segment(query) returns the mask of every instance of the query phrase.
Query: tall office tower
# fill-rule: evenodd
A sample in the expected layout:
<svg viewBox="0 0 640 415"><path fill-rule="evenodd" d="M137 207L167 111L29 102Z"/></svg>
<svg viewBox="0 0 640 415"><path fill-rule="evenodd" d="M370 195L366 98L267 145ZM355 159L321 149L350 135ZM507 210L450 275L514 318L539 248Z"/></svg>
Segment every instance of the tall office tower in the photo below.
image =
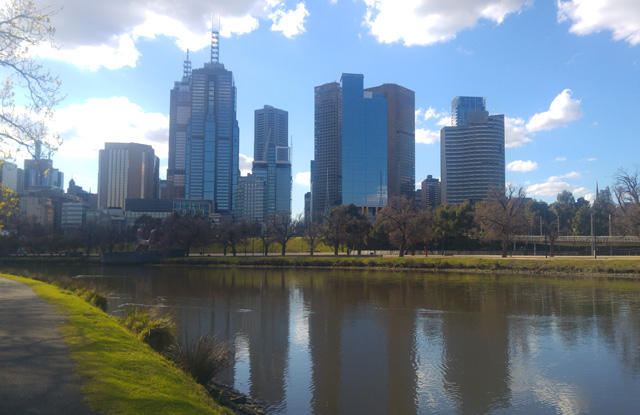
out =
<svg viewBox="0 0 640 415"><path fill-rule="evenodd" d="M415 181L415 92L395 84L384 84L378 87L368 88L365 91L381 94L387 99L387 160L388 182L388 197L404 195L410 198L414 197Z"/></svg>
<svg viewBox="0 0 640 415"><path fill-rule="evenodd" d="M364 91L363 84L364 76L360 74L342 74L341 80L342 86L342 204L348 204L352 203L362 208L364 214L373 213L378 209L386 206L388 193L387 184L387 174L388 170L387 159L387 101L382 94Z"/></svg>
<svg viewBox="0 0 640 415"><path fill-rule="evenodd" d="M24 190L31 188L51 188L64 189L64 174L57 169L53 168L53 162L49 159L31 159L27 160L24 160Z"/></svg>
<svg viewBox="0 0 640 415"><path fill-rule="evenodd" d="M267 153L269 145L273 145L277 147L288 147L288 113L289 112L266 105L261 109L255 110L254 119L254 161L267 161Z"/></svg>
<svg viewBox="0 0 640 415"><path fill-rule="evenodd" d="M264 223L266 209L265 205L266 185L266 181L262 178L254 174L248 174L247 176L243 176L238 179L238 183L234 190L233 211L235 221L257 222Z"/></svg>
<svg viewBox="0 0 640 415"><path fill-rule="evenodd" d="M164 198L185 198L186 176L186 160L188 123L191 115L191 63L189 59L189 51L183 65L183 76L181 81L176 81L173 88L170 93L170 113L169 136L169 151L166 193L161 196Z"/></svg>
<svg viewBox="0 0 640 415"><path fill-rule="evenodd" d="M426 179L421 182L420 197L421 201L420 205L422 210L426 210L429 208L436 208L440 205L441 195L441 183L439 179L431 177L433 175L428 175Z"/></svg>
<svg viewBox="0 0 640 415"><path fill-rule="evenodd" d="M486 199L491 188L505 189L505 140L504 115L490 115L484 108L485 97L456 97L452 102L452 126L441 128L441 199L443 203L449 203L460 204L467 200L473 203Z"/></svg>
<svg viewBox="0 0 640 415"><path fill-rule="evenodd" d="M452 100L451 107L451 126L461 126L467 124L467 113L475 111L486 111L486 101L485 97L462 97L458 96Z"/></svg>
<svg viewBox="0 0 640 415"><path fill-rule="evenodd" d="M224 65L219 62L219 33L212 31L211 60L202 68L191 70L190 61L185 62L183 81L177 84L172 91L172 113L175 105L175 120L170 135L174 135L172 145L170 142L170 165L173 181L175 197L183 196L180 191L182 150L184 148L184 197L193 200L214 200L216 212L225 215L231 215L233 206L233 188L237 183L239 175L239 130L236 114L236 90L232 72L225 69ZM182 145L181 138L186 137L186 144Z"/></svg>
<svg viewBox="0 0 640 415"><path fill-rule="evenodd" d="M307 222L311 220L311 192L306 192L304 195L304 221Z"/></svg>
<svg viewBox="0 0 640 415"><path fill-rule="evenodd" d="M312 215L314 221L318 221L334 207L341 204L342 188L342 90L339 83L331 82L314 88L314 155L312 177Z"/></svg>
<svg viewBox="0 0 640 415"><path fill-rule="evenodd" d="M98 192L98 205L102 208L114 207L125 208L125 199L158 199L159 173L159 160L151 146L137 143L105 143L105 149L99 151Z"/></svg>
<svg viewBox="0 0 640 415"><path fill-rule="evenodd" d="M23 170L18 168L16 164L3 160L0 165L0 181L7 187L15 192L19 191L18 185L19 181L18 177L21 173L24 176Z"/></svg>
<svg viewBox="0 0 640 415"><path fill-rule="evenodd" d="M292 185L290 151L287 140L288 132L288 112L266 105L261 109L255 110L254 127L254 159L252 171L257 176L266 181L265 200L265 219L268 214L276 212L291 214L291 199Z"/></svg>

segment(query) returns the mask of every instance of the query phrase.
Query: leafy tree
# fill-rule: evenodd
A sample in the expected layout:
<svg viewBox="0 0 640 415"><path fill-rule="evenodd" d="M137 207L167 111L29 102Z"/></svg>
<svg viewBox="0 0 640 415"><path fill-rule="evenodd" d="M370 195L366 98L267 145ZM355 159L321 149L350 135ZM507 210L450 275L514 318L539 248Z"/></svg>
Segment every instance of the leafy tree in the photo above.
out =
<svg viewBox="0 0 640 415"><path fill-rule="evenodd" d="M575 198L571 192L565 190L557 195L556 201L549 207L558 221L557 228L560 235L570 235L573 231L573 218L576 212L579 208L576 204Z"/></svg>
<svg viewBox="0 0 640 415"><path fill-rule="evenodd" d="M339 246L347 243L348 234L346 229L349 222L358 211L357 207L352 204L347 205L340 205L331 210L328 215L324 216L323 239L327 245L334 247L334 255L338 255Z"/></svg>
<svg viewBox="0 0 640 415"><path fill-rule="evenodd" d="M490 190L488 200L477 203L475 209L475 217L477 222L480 226L483 233L484 238L490 240L499 240L502 248L502 257L506 257L510 243L514 235L526 232L527 226L527 221L525 211L525 195L522 188L517 188L513 185L509 185L504 189L495 189Z"/></svg>
<svg viewBox="0 0 640 415"><path fill-rule="evenodd" d="M237 245L240 244L243 238L243 228L241 223L237 223L230 221L222 223L218 231L218 241L222 244L223 248L224 255L226 256L227 248L230 248L233 256L235 257L237 254Z"/></svg>
<svg viewBox="0 0 640 415"><path fill-rule="evenodd" d="M445 246L450 247L453 245L461 245L462 242L469 237L474 227L473 207L467 200L460 205L446 204L437 207L434 217L434 222L435 228L434 233L435 238L438 239L441 247Z"/></svg>
<svg viewBox="0 0 640 415"><path fill-rule="evenodd" d="M390 198L387 205L377 215L376 222L376 226L385 225L389 232L389 238L391 243L399 248L399 256L403 257L406 250L411 245L424 240L427 236L429 232L429 222L428 213L422 210L418 210L414 200L405 196Z"/></svg>
<svg viewBox="0 0 640 415"><path fill-rule="evenodd" d="M47 157L61 143L58 135L50 135L46 123L52 119L54 107L62 100L59 90L60 84L58 78L53 76L36 62L32 49L46 42L51 43L55 30L50 23L50 18L58 12L48 7L39 8L32 0L9 0L0 10L0 65L7 76L0 90L0 132L1 142L10 146L24 149L37 159L44 153ZM20 104L16 104L16 94L22 95L17 99ZM7 146L3 146L3 150L8 151Z"/></svg>
<svg viewBox="0 0 640 415"><path fill-rule="evenodd" d="M13 190L8 187L3 183L0 183L0 229L4 228L9 218L13 215L18 211L18 200L17 196ZM0 162L0 169L2 165Z"/></svg>
<svg viewBox="0 0 640 415"><path fill-rule="evenodd" d="M543 201L532 200L525 205L525 210L528 221L529 227L535 234L538 229L541 235L545 235L549 243L549 256L554 257L554 253L555 241L558 235L558 219L555 213L547 203Z"/></svg>
<svg viewBox="0 0 640 415"><path fill-rule="evenodd" d="M366 239L372 227L369 221L359 212L355 208L355 212L351 212L351 218L347 223L345 229L347 234L346 243L350 250L357 250L357 254L361 255L362 248L364 247Z"/></svg>

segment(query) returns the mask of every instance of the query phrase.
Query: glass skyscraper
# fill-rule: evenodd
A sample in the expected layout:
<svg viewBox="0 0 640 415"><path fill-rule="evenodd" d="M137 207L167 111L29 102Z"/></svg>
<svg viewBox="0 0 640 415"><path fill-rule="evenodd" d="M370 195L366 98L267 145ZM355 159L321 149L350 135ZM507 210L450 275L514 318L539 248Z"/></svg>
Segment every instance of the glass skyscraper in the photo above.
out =
<svg viewBox="0 0 640 415"><path fill-rule="evenodd" d="M348 204L352 203L361 208L380 208L387 205L387 99L381 94L365 91L363 85L364 76L360 74L343 74L341 78L342 90L342 204Z"/></svg>
<svg viewBox="0 0 640 415"><path fill-rule="evenodd" d="M174 187L178 181L179 164L181 147L180 142L181 134L186 124L185 169L185 186L184 197L188 199L213 200L216 213L231 215L233 207L233 187L237 184L239 173L238 167L239 159L239 130L236 114L236 90L232 72L226 69L218 60L218 32L212 32L211 63L205 63L204 67L190 71L185 70L185 75L181 84L173 87L179 91L172 93L172 110L176 102L174 130L170 130L170 169L174 166ZM171 146L171 135L175 130L174 147ZM171 166L171 160L175 160L175 165Z"/></svg>
<svg viewBox="0 0 640 415"><path fill-rule="evenodd" d="M485 97L456 97L452 102L452 126L441 128L441 195L442 203L460 204L467 200L473 203L487 199L489 190L493 188L504 189L505 183L505 140L504 115L490 115L485 109Z"/></svg>

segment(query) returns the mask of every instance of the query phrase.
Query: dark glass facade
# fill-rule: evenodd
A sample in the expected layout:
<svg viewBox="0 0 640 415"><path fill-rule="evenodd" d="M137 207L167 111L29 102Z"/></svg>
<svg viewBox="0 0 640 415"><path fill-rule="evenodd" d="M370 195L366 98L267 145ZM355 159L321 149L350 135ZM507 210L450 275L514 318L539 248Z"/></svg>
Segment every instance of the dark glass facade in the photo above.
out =
<svg viewBox="0 0 640 415"><path fill-rule="evenodd" d="M341 79L342 87L342 204L348 204L352 203L363 208L383 208L387 203L387 101L383 95L363 90L363 75L357 74L343 74Z"/></svg>
<svg viewBox="0 0 640 415"><path fill-rule="evenodd" d="M267 161L267 149L269 145L274 145L278 147L288 147L288 112L268 105L261 109L255 110L254 119L254 161Z"/></svg>
<svg viewBox="0 0 640 415"><path fill-rule="evenodd" d="M451 126L461 126L467 124L467 113L475 111L486 111L486 101L485 97L476 97L458 96L451 101Z"/></svg>

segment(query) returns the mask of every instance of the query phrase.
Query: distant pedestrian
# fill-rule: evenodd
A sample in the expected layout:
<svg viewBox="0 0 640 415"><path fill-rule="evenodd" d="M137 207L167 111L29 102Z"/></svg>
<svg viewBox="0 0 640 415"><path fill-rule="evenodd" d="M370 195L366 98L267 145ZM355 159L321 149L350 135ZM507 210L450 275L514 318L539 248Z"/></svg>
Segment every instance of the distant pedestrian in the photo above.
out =
<svg viewBox="0 0 640 415"><path fill-rule="evenodd" d="M425 257L428 257L428 251L426 248L424 252L425 253Z"/></svg>

